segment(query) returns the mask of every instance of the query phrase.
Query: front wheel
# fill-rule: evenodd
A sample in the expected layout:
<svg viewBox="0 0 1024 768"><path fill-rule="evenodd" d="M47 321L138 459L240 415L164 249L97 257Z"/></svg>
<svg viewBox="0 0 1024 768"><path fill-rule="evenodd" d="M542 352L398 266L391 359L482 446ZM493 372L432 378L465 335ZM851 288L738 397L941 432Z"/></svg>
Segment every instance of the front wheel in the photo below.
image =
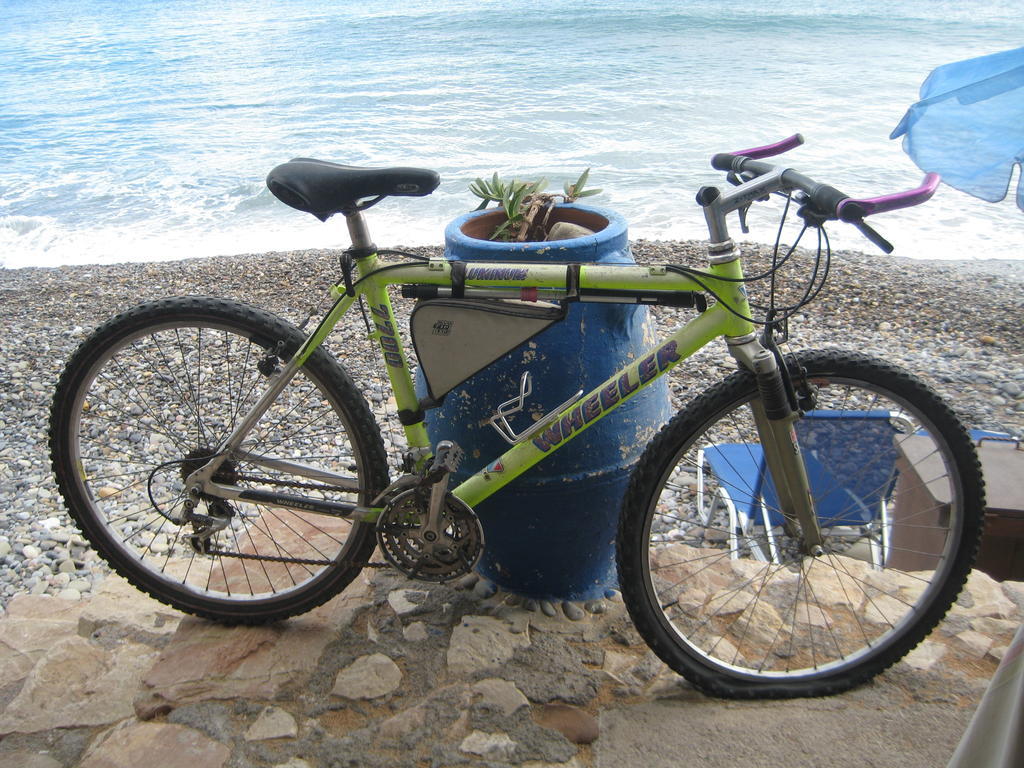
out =
<svg viewBox="0 0 1024 768"><path fill-rule="evenodd" d="M934 628L956 598L970 570L979 541L984 501L980 466L969 437L949 407L923 383L891 365L858 354L828 351L800 353L787 360L808 410L795 424L825 551L810 556L782 513L750 409L759 396L753 374L741 370L707 391L674 418L647 449L635 470L625 499L618 540L619 579L627 607L640 634L664 662L705 692L725 697L772 698L829 695L863 683L904 656Z"/></svg>
<svg viewBox="0 0 1024 768"><path fill-rule="evenodd" d="M274 505L208 498L192 512L186 507L186 477L204 465L266 389L275 369L292 355L304 339L295 327L266 312L242 304L211 298L176 298L141 305L109 321L90 336L70 360L59 383L52 408L50 436L53 470L69 511L85 535L111 566L138 588L183 611L227 622L255 623L282 619L318 606L342 589L356 576L374 547L373 525ZM224 462L213 480L234 487L367 505L387 484L387 465L379 431L363 399L343 369L321 347L306 361L241 444L242 452Z"/></svg>

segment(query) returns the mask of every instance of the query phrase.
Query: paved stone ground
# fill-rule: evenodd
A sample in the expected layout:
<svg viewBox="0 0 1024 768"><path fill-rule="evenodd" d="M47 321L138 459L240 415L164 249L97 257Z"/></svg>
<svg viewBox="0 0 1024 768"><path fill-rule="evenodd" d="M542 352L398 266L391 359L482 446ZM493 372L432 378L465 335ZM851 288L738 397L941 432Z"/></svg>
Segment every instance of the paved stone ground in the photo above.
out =
<svg viewBox="0 0 1024 768"><path fill-rule="evenodd" d="M308 615L266 628L226 627L184 616L146 597L115 576L108 576L93 597L73 602L45 595L18 595L0 622L0 766L110 768L159 761L162 767L280 766L289 768L469 766L583 767L674 766L684 761L711 766L777 765L798 766L934 766L946 763L1024 614L1024 583L996 583L977 571L950 615L921 647L868 685L838 697L787 702L730 702L704 697L662 665L641 643L619 603L575 621L509 605L501 593L483 600L472 590L411 582L389 571L368 571L343 594Z"/></svg>

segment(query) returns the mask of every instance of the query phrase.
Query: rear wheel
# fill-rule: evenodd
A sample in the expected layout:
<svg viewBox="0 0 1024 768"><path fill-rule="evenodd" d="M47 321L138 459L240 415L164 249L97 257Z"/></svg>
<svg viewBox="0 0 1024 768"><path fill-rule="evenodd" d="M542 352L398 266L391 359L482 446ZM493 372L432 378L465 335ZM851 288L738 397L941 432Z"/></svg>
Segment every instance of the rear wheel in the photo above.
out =
<svg viewBox="0 0 1024 768"><path fill-rule="evenodd" d="M984 501L980 467L968 436L948 406L924 384L891 365L856 354L829 351L804 353L790 359L791 371L802 367L816 401L796 427L825 544L820 556L806 555L781 513L773 482L766 468L750 408L758 393L752 374L741 370L705 393L673 419L647 449L631 479L620 525L618 556L620 583L631 617L645 640L668 665L710 694L732 697L785 697L827 695L860 684L894 663L920 642L945 614L965 582L978 546Z"/></svg>
<svg viewBox="0 0 1024 768"><path fill-rule="evenodd" d="M113 568L140 589L181 610L222 621L252 623L282 619L320 605L352 581L374 547L374 526L342 518L262 504L207 499L195 509L220 528L197 550L190 540L202 526L187 518L185 478L206 461L264 391L275 367L296 350L304 338L296 328L266 312L234 302L205 298L177 298L140 305L100 327L73 355L59 383L52 409L50 438L53 467L68 509L88 539ZM351 380L330 355L321 348L309 358L244 441L242 450L262 458L258 466L244 457L227 459L213 479L226 484L338 502L366 504L387 485L387 465L377 425ZM276 459L346 476L345 488L295 474Z"/></svg>

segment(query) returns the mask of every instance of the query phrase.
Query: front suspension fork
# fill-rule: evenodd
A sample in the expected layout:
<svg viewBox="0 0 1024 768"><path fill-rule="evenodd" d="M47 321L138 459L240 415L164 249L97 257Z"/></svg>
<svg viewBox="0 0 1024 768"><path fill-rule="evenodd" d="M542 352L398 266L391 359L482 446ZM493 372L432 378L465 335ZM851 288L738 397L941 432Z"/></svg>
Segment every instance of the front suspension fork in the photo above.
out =
<svg viewBox="0 0 1024 768"><path fill-rule="evenodd" d="M802 540L804 554L816 556L821 555L823 540L811 494L809 482L794 426L800 414L793 409L786 391L784 375L773 352L760 344L753 334L730 341L729 349L735 359L755 374L760 397L750 404L767 465L778 496L787 534Z"/></svg>

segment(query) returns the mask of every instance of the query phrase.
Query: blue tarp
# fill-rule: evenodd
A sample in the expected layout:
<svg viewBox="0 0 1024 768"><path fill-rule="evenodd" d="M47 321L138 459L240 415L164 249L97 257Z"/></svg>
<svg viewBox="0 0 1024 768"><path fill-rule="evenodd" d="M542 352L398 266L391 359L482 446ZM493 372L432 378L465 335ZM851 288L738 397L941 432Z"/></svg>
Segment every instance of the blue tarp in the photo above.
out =
<svg viewBox="0 0 1024 768"><path fill-rule="evenodd" d="M903 149L923 171L940 173L944 182L960 190L990 202L999 202L1006 197L1014 164L1024 163L1024 47L946 65L934 69L920 88L920 101L911 106L891 135L892 140L905 135ZM1024 211L1024 180L1018 184L1017 205Z"/></svg>

